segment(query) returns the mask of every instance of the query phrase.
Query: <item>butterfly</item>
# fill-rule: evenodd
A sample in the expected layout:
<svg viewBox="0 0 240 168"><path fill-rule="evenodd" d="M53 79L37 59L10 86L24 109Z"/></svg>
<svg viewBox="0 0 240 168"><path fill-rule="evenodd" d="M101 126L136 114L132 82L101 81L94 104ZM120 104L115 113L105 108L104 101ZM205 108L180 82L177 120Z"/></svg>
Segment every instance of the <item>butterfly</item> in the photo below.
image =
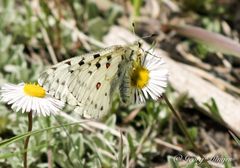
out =
<svg viewBox="0 0 240 168"><path fill-rule="evenodd" d="M74 111L79 112L84 118L101 118L106 115L110 108L112 100L112 95L116 92L120 92L120 97L123 103L129 103L134 101L133 94L130 84L130 77L129 73L135 62L145 56L141 47L142 43L138 42L135 43L127 46L112 46L102 50L67 59L49 68L40 75L38 82L50 95L74 107Z"/></svg>

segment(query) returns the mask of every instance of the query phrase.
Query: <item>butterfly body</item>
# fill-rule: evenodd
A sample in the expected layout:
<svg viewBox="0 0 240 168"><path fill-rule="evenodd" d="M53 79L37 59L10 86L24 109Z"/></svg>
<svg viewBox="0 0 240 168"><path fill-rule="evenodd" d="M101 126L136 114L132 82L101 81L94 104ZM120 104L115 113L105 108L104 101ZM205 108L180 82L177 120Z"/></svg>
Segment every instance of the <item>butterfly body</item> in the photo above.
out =
<svg viewBox="0 0 240 168"><path fill-rule="evenodd" d="M92 118L102 118L109 110L112 99L112 94L116 91L120 91L120 96L123 102L130 102L131 93L129 72L132 67L134 62L140 57L144 57L144 54L140 48L140 43L136 43L128 46L114 46L95 52L68 59L53 66L41 74L38 82L42 86L53 96L73 106L74 106L74 111L78 112L85 117Z"/></svg>

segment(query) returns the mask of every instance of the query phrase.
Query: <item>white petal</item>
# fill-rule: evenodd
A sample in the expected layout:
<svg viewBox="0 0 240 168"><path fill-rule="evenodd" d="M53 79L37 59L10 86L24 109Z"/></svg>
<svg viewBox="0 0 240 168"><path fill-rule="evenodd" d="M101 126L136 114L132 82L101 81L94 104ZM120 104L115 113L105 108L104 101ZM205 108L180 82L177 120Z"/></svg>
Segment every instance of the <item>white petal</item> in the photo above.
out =
<svg viewBox="0 0 240 168"><path fill-rule="evenodd" d="M30 97L28 100L28 104L26 108L26 112L30 112L33 108L33 101Z"/></svg>
<svg viewBox="0 0 240 168"><path fill-rule="evenodd" d="M146 87L142 89L144 95L147 100L149 97L147 92L147 88Z"/></svg>
<svg viewBox="0 0 240 168"><path fill-rule="evenodd" d="M143 93L144 92L140 91L140 96L139 94L140 101L141 103L145 103L145 99L144 98Z"/></svg>
<svg viewBox="0 0 240 168"><path fill-rule="evenodd" d="M151 91L153 90L150 90L147 86L147 90L146 90L152 99L156 100L157 99L157 95L154 95L156 94Z"/></svg>
<svg viewBox="0 0 240 168"><path fill-rule="evenodd" d="M11 108L17 111L22 110L22 113L32 111L34 116L35 115L39 116L41 115L45 116L53 114L57 114L57 112L61 110L64 106L64 103L56 99L55 99L49 95L46 95L46 96L42 98L30 96L25 94L23 89L24 87L24 83L21 83L17 85L11 84L4 84L0 89L0 101L4 102L8 104L11 104Z"/></svg>
<svg viewBox="0 0 240 168"><path fill-rule="evenodd" d="M27 95L25 98L25 102L23 102L22 111L22 113L26 112L27 107L29 103L29 97Z"/></svg>

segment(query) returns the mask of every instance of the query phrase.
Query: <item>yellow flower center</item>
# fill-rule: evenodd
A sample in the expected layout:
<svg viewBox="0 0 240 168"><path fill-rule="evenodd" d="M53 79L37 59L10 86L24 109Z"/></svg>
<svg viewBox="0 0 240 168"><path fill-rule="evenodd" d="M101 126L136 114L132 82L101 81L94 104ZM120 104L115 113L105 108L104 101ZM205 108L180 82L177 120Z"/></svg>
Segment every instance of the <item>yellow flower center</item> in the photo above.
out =
<svg viewBox="0 0 240 168"><path fill-rule="evenodd" d="M133 70L131 74L131 85L134 87L142 89L143 88L147 85L150 77L149 76L149 72L145 67L138 65L133 69Z"/></svg>
<svg viewBox="0 0 240 168"><path fill-rule="evenodd" d="M29 83L31 84L25 84L23 89L25 94L33 97L37 97L41 98L45 97L46 93L44 89L44 88L37 84L33 84Z"/></svg>

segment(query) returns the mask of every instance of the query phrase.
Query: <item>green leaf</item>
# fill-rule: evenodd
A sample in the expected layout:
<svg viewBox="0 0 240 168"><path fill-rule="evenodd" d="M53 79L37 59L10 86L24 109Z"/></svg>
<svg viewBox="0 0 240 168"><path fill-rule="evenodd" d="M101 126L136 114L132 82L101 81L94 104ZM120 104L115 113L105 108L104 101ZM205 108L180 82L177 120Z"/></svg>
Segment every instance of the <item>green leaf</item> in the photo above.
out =
<svg viewBox="0 0 240 168"><path fill-rule="evenodd" d="M88 25L88 29L89 33L97 39L102 39L102 38L108 30L109 29L109 25L108 22L100 17L96 17L96 18L89 20Z"/></svg>
<svg viewBox="0 0 240 168"><path fill-rule="evenodd" d="M193 161L184 167L187 168L195 168L196 166L196 161L195 160Z"/></svg>
<svg viewBox="0 0 240 168"><path fill-rule="evenodd" d="M133 5L134 9L134 15L135 17L140 16L140 11L142 4L143 0L132 0Z"/></svg>
<svg viewBox="0 0 240 168"><path fill-rule="evenodd" d="M90 2L85 5L87 6L88 18L89 20L93 19L99 16L99 12L98 8L96 4L90 1Z"/></svg>
<svg viewBox="0 0 240 168"><path fill-rule="evenodd" d="M217 121L222 122L222 120L219 110L215 101L213 98L211 98L209 104L208 102L203 104L208 108L211 113L213 117L213 119L214 117Z"/></svg>
<svg viewBox="0 0 240 168"><path fill-rule="evenodd" d="M187 130L189 134L191 137L191 139L195 140L197 138L198 134L198 128L196 127L190 127L192 128L188 128Z"/></svg>
<svg viewBox="0 0 240 168"><path fill-rule="evenodd" d="M108 11L106 15L108 22L109 25L115 24L114 23L117 19L123 12L123 8L121 6L117 5L113 5Z"/></svg>
<svg viewBox="0 0 240 168"><path fill-rule="evenodd" d="M232 168L231 159L229 157L225 156L224 159L224 168Z"/></svg>
<svg viewBox="0 0 240 168"><path fill-rule="evenodd" d="M180 168L177 161L175 160L176 159L171 156L168 156L168 164L170 167L171 168Z"/></svg>
<svg viewBox="0 0 240 168"><path fill-rule="evenodd" d="M132 134L127 134L128 144L129 144L130 156L131 157L135 158L136 156L135 149L136 151L135 145L134 147L133 139L131 135Z"/></svg>
<svg viewBox="0 0 240 168"><path fill-rule="evenodd" d="M120 141L119 152L117 164L118 166L116 167L121 168L123 167L123 143L122 132L121 134Z"/></svg>

